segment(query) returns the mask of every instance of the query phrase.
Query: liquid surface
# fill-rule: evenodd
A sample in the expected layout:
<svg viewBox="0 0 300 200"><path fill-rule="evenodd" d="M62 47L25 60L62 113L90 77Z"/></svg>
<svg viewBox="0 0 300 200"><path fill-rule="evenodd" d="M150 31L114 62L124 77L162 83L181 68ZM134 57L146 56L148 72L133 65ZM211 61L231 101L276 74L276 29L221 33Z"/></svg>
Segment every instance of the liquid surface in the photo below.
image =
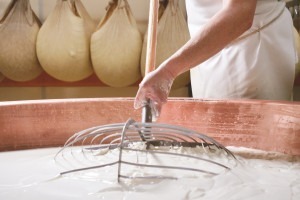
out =
<svg viewBox="0 0 300 200"><path fill-rule="evenodd" d="M52 148L0 153L0 199L6 199L15 200L19 199L68 200L83 199L87 200L102 199L144 200L163 199L169 200L218 199L247 199L260 200L271 199L275 200L292 199L296 200L300 199L300 157L295 157L274 153L235 147L227 147L236 154L237 161L218 154L204 154L205 158L229 166L232 170L228 170L214 164L184 157L165 155L154 155L147 153L123 152L125 158L133 162L151 164L154 159L157 165L183 166L217 173L217 175L186 170L174 170L159 168L147 168L122 165L122 174L135 177L160 176L173 177L162 179L153 178L139 179L122 179L118 182L117 164L110 166L60 175L60 172L112 162L118 159L118 150L101 151L91 154L83 153L82 148L75 148L71 151L54 158L60 148ZM202 154L201 150L195 149L176 149L177 153Z"/></svg>

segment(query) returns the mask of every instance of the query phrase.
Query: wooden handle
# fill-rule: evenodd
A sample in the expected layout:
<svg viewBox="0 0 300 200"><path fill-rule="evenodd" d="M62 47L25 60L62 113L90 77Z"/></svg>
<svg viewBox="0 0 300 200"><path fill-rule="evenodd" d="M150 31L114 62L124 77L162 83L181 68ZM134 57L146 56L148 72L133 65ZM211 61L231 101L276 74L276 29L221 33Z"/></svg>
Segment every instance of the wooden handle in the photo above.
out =
<svg viewBox="0 0 300 200"><path fill-rule="evenodd" d="M159 5L159 0L150 0L149 18L148 27L147 45L146 58L145 74L147 74L155 69L156 54L157 34L158 15Z"/></svg>
<svg viewBox="0 0 300 200"><path fill-rule="evenodd" d="M146 58L145 75L154 70L155 68L156 58L156 54L157 34L158 14L159 8L159 0L150 0L149 17L148 28L147 45L146 54ZM147 99L148 104L144 106L142 110L142 122L144 123L148 123L152 122L152 116L150 104L150 99Z"/></svg>

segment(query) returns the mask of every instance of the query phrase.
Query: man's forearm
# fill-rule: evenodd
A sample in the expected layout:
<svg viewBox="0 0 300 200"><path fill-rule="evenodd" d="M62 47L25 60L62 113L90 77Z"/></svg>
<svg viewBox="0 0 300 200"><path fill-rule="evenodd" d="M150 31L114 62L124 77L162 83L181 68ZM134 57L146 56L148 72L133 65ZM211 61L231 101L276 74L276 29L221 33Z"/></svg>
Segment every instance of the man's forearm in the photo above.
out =
<svg viewBox="0 0 300 200"><path fill-rule="evenodd" d="M206 24L199 30L197 34L193 37L181 48L161 65L160 68L165 68L162 70L167 70L175 77L184 72L194 67L203 62L217 53L225 47L231 42L242 34L251 27L254 15L256 4L256 0L224 0L224 5L223 9L219 12Z"/></svg>

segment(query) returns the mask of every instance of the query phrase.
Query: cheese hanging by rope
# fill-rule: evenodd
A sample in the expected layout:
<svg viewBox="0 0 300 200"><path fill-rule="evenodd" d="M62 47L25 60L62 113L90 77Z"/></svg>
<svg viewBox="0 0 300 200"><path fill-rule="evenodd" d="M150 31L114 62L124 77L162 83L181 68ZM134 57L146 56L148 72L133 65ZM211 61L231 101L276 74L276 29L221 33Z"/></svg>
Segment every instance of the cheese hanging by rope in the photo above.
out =
<svg viewBox="0 0 300 200"><path fill-rule="evenodd" d="M95 33L93 33L91 40L91 54L94 70L99 79L104 83L112 87L124 87L132 85L141 78L140 69L140 58L142 46L142 37L140 33L127 0L112 0L108 6L106 14L99 24Z"/></svg>
<svg viewBox="0 0 300 200"><path fill-rule="evenodd" d="M4 76L12 80L17 81L28 81L34 79L42 73L42 69L37 58L36 51L36 40L38 32L40 28L40 22L35 14L32 9L29 0L12 0L5 11L4 15L0 21L0 70Z"/></svg>
<svg viewBox="0 0 300 200"><path fill-rule="evenodd" d="M179 5L179 0L170 0L166 7L160 19L159 19L157 36L156 59L156 68L164 61L174 53L190 39L190 36L187 23L184 15ZM179 88L188 85L190 81L190 75L189 70L176 78L172 86L172 90L173 89ZM144 38L143 48L141 58L141 70L142 76L145 76L145 64L146 60L147 40L147 31Z"/></svg>
<svg viewBox="0 0 300 200"><path fill-rule="evenodd" d="M80 0L57 0L54 10L49 15L42 26L38 35L37 42L37 52L38 58L44 70L51 76L59 80L71 82L82 80L91 75L93 71L90 55L90 36L97 26L89 15Z"/></svg>

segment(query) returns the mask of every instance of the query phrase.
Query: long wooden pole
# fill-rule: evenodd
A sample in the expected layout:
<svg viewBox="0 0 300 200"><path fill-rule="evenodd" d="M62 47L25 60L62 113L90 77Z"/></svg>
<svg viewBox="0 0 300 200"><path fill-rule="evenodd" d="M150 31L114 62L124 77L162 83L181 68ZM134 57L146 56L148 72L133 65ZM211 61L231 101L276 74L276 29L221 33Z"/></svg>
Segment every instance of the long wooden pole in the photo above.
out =
<svg viewBox="0 0 300 200"><path fill-rule="evenodd" d="M146 58L145 75L154 70L155 69L156 55L157 35L158 16L159 6L159 0L150 0L149 17L148 29L147 44ZM142 108L142 122L146 123L147 122L152 122L152 118L151 109L149 105L151 100L147 100L149 104Z"/></svg>
<svg viewBox="0 0 300 200"><path fill-rule="evenodd" d="M150 0L149 18L148 27L147 45L146 58L145 74L146 74L154 70L155 68L156 55L157 35L158 14L159 6L159 0Z"/></svg>

